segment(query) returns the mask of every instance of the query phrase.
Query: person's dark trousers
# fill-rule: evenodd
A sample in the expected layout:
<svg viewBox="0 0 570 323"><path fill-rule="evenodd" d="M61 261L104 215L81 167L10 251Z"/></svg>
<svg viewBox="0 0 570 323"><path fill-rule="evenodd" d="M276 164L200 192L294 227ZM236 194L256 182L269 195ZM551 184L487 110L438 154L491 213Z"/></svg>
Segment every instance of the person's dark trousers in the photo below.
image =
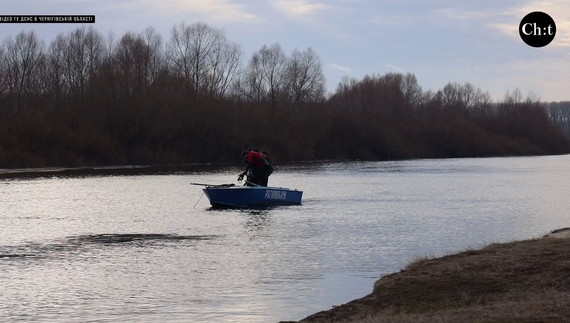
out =
<svg viewBox="0 0 570 323"><path fill-rule="evenodd" d="M272 172L272 169L266 168L263 173L261 183L260 185L264 186L268 186L268 179Z"/></svg>
<svg viewBox="0 0 570 323"><path fill-rule="evenodd" d="M247 180L250 182L258 185L265 186L267 185L263 185L264 181L265 183L267 182L265 179L265 172L260 168L254 168L252 171L252 176Z"/></svg>
<svg viewBox="0 0 570 323"><path fill-rule="evenodd" d="M264 176L261 181L261 184L259 185L264 186L268 186L268 177L266 176Z"/></svg>

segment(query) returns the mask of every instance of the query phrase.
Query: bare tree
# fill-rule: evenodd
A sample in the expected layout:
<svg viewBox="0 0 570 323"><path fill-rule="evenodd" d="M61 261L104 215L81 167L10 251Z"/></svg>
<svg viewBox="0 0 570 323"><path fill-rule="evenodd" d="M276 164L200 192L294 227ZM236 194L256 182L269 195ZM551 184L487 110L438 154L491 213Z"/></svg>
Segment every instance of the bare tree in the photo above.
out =
<svg viewBox="0 0 570 323"><path fill-rule="evenodd" d="M0 71L2 75L2 80L0 83L2 86L1 92L6 94L10 98L11 116L17 116L26 104L26 98L39 92L40 76L38 70L44 59L44 42L39 40L33 31L26 32L22 31L15 38L9 37L4 41L0 49L2 53L0 57Z"/></svg>
<svg viewBox="0 0 570 323"><path fill-rule="evenodd" d="M207 83L209 87L208 92L218 97L226 97L230 87L236 78L237 78L242 59L243 53L241 46L236 43L225 41L218 44L213 52L212 68L208 74L208 78Z"/></svg>
<svg viewBox="0 0 570 323"><path fill-rule="evenodd" d="M448 110L452 111L460 106L461 99L460 98L460 89L461 85L458 83L447 83L441 91L441 95L443 107Z"/></svg>
<svg viewBox="0 0 570 323"><path fill-rule="evenodd" d="M188 26L183 22L173 27L170 41L167 47L167 57L172 69L187 80L191 82L197 95L203 94L212 95L224 95L236 74L241 61L242 53L240 46L227 40L222 30L210 27L202 21Z"/></svg>
<svg viewBox="0 0 570 323"><path fill-rule="evenodd" d="M289 104L290 108L294 108L305 102L315 102L323 99L325 91L325 78L322 69L322 64L318 55L312 48L309 48L302 52L295 49L288 61L286 74L288 79L286 83L289 87Z"/></svg>
<svg viewBox="0 0 570 323"><path fill-rule="evenodd" d="M125 98L131 96L142 97L157 78L162 69L166 66L164 56L162 38L151 26L140 33L129 32L123 35L118 42L111 47L112 51L107 66L107 78L116 82L115 89L117 97Z"/></svg>
<svg viewBox="0 0 570 323"><path fill-rule="evenodd" d="M347 76L343 76L336 89L335 93L328 100L329 104L338 110L344 111L348 113L355 114L361 112L354 108L357 103L358 97L356 94L356 89L360 84L359 80Z"/></svg>
<svg viewBox="0 0 570 323"><path fill-rule="evenodd" d="M241 81L239 85L240 91L248 100L256 102L264 102L268 103L272 111L276 109L284 97L289 86L287 76L287 58L283 50L279 44L274 44L269 47L265 45L257 52L254 53L251 58Z"/></svg>
<svg viewBox="0 0 570 323"><path fill-rule="evenodd" d="M512 92L508 91L505 94L504 101L502 102L508 105L513 105L518 104L523 102L523 96L519 88L515 88Z"/></svg>
<svg viewBox="0 0 570 323"><path fill-rule="evenodd" d="M487 91L483 92L483 91L477 88L477 95L472 110L473 115L479 118L489 119L493 115L494 111L493 112L494 105L491 96Z"/></svg>
<svg viewBox="0 0 570 323"><path fill-rule="evenodd" d="M491 99L489 92L484 92L479 88L477 88L468 82L462 85L458 83L449 83L444 87L442 92L443 106L449 111L466 116L469 114L473 114L481 116L490 113Z"/></svg>
<svg viewBox="0 0 570 323"><path fill-rule="evenodd" d="M568 136L570 136L570 101L563 101L561 102L552 102L548 104L548 110L550 117L557 126Z"/></svg>
<svg viewBox="0 0 570 323"><path fill-rule="evenodd" d="M82 106L84 105L89 82L92 76L98 71L105 57L105 48L102 35L91 27L87 28L81 27L72 32L67 35L59 34L51 45L52 65L54 69L61 70L64 83L64 88L68 89L77 105Z"/></svg>
<svg viewBox="0 0 570 323"><path fill-rule="evenodd" d="M146 48L145 49L147 58L148 56L147 72L148 82L151 83L154 81L160 71L165 65L165 60L163 48L163 41L161 35L157 33L155 29L151 27L147 27L141 36L144 38Z"/></svg>
<svg viewBox="0 0 570 323"><path fill-rule="evenodd" d="M117 76L119 81L120 93L123 96L129 96L134 94L139 96L145 93L148 87L156 77L162 66L163 62L161 51L162 42L160 37L153 28L147 28L144 33L138 34L130 32L125 34L120 40L114 50L113 58Z"/></svg>
<svg viewBox="0 0 570 323"><path fill-rule="evenodd" d="M63 34L59 34L49 45L47 64L47 72L45 76L47 86L55 101L54 107L57 106L57 102L59 102L64 94L64 71L65 61L64 54L66 46L66 41Z"/></svg>
<svg viewBox="0 0 570 323"><path fill-rule="evenodd" d="M408 109L413 109L419 106L423 100L422 95L422 89L417 80L414 74L408 73L402 78L401 88L402 94L403 92L405 102L404 103Z"/></svg>

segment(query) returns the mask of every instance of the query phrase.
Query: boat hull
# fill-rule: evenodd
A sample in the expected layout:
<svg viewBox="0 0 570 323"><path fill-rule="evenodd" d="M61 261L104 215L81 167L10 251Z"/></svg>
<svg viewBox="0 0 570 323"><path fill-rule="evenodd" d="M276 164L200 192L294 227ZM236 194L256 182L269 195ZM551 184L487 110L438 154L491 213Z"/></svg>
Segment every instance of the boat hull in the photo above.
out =
<svg viewBox="0 0 570 323"><path fill-rule="evenodd" d="M223 187L212 186L203 189L210 202L213 207L232 207L241 208L262 207L284 205L297 205L301 204L302 196L303 192L286 188L258 186L254 187L245 186Z"/></svg>

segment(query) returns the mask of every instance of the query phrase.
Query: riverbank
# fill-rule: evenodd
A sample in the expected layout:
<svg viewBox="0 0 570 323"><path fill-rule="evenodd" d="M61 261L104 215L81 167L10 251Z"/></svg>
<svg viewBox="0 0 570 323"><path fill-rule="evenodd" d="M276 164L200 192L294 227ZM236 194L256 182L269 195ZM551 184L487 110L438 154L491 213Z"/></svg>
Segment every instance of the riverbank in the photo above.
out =
<svg viewBox="0 0 570 323"><path fill-rule="evenodd" d="M203 163L181 164L168 164L136 165L122 166L118 165L110 166L86 167L68 167L28 168L0 168L0 179L13 178L24 178L47 177L57 176L66 177L98 176L113 175L146 175L206 172L214 172L232 167L236 167L242 170L245 164L243 162L238 164L220 163ZM280 167L313 164L321 164L351 162L351 160L345 159L337 160L298 161L280 164Z"/></svg>
<svg viewBox="0 0 570 323"><path fill-rule="evenodd" d="M570 322L570 227L553 231L542 238L490 245L479 250L467 250L456 254L433 259L422 258L411 263L400 272L384 276L376 282L372 293L362 298L304 318L298 323L353 322L376 323L393 322L397 323L450 322Z"/></svg>
<svg viewBox="0 0 570 323"><path fill-rule="evenodd" d="M13 178L25 178L48 177L56 176L65 177L99 176L112 175L145 175L170 174L184 172L208 172L216 171L221 168L229 166L222 164L204 164L170 164L148 165L116 166L86 167L79 167L65 168L61 167L45 168L0 169L0 179Z"/></svg>

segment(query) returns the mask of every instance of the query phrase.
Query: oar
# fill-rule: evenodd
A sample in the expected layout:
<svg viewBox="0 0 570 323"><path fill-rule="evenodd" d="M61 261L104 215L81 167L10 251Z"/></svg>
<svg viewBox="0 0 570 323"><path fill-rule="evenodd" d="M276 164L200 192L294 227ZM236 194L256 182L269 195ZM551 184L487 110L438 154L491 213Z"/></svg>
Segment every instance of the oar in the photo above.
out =
<svg viewBox="0 0 570 323"><path fill-rule="evenodd" d="M250 184L254 186L260 186L260 185L249 181L245 180L245 182Z"/></svg>
<svg viewBox="0 0 570 323"><path fill-rule="evenodd" d="M217 186L214 184L210 184L194 183L190 183L191 185L206 186Z"/></svg>
<svg viewBox="0 0 570 323"><path fill-rule="evenodd" d="M192 185L204 186L209 187L228 187L235 186L235 184L212 184L194 183L189 183Z"/></svg>

